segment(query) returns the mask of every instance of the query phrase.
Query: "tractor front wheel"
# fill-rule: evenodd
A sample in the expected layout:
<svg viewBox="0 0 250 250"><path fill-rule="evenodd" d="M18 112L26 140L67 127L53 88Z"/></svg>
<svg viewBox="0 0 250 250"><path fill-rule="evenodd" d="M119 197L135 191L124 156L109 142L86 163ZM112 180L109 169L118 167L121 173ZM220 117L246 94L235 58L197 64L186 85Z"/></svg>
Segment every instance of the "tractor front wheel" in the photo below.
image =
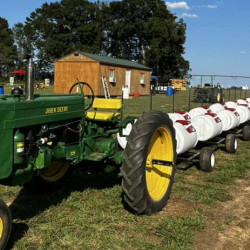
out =
<svg viewBox="0 0 250 250"><path fill-rule="evenodd" d="M68 162L64 162L58 161L60 162L52 162L48 168L43 169L36 172L31 182L25 184L24 187L30 191L34 193L40 193L47 192L61 186L66 180L70 174L71 172L70 163Z"/></svg>
<svg viewBox="0 0 250 250"><path fill-rule="evenodd" d="M138 118L137 122L133 125L132 130L127 139L127 145L124 151L124 161L121 170L123 177L122 181L123 199L124 205L137 214L152 214L161 210L166 204L168 200L173 183L176 166L176 147L175 132L173 126L173 124L168 115L160 111L149 111Z"/></svg>
<svg viewBox="0 0 250 250"><path fill-rule="evenodd" d="M12 224L12 218L10 210L8 206L1 200L0 201L0 249L4 249L7 243L11 232Z"/></svg>

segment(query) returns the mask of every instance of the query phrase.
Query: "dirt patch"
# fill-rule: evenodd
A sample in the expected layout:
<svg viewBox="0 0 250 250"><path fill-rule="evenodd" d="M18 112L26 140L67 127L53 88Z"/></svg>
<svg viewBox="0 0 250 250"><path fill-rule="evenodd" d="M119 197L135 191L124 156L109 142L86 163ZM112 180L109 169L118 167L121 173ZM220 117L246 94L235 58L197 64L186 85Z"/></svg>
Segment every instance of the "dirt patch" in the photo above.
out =
<svg viewBox="0 0 250 250"><path fill-rule="evenodd" d="M237 180L235 185L231 186L231 190L230 192L233 198L232 200L226 202L222 202L218 204L215 209L212 210L210 215L207 221L207 228L201 231L196 235L195 239L194 250L246 250L250 249L250 174L249 172L245 179Z"/></svg>
<svg viewBox="0 0 250 250"><path fill-rule="evenodd" d="M176 217L185 217L192 216L195 212L195 206L193 203L185 202L174 199L175 200L169 199L168 204L159 214L167 214Z"/></svg>

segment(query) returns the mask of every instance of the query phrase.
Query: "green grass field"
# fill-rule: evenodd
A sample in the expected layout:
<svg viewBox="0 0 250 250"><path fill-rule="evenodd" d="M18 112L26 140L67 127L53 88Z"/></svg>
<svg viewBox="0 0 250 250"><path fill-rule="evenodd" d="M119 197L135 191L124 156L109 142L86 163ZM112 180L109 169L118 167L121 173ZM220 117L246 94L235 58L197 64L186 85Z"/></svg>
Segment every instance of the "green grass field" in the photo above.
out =
<svg viewBox="0 0 250 250"><path fill-rule="evenodd" d="M13 217L13 229L7 249L24 250L46 250L50 249L61 250L65 249L86 250L128 250L132 249L145 250L185 250L192 249L193 238L196 232L206 227L207 219L211 209L220 201L224 201L232 199L229 193L237 178L243 178L250 167L249 160L250 142L244 142L238 134L238 151L234 154L226 153L223 145L216 146L216 166L214 171L210 173L205 173L199 170L197 160L186 164L182 163L178 166L170 199L167 206L160 213L150 216L135 216L123 208L121 201L121 176L113 174L107 175L99 173L93 174L81 170L85 166L81 166L75 170L62 189L45 195L34 195L29 193L21 187L0 187L3 200L9 204ZM139 115L150 108L150 96L124 100L124 115ZM152 97L152 103L153 109L157 109L167 112L173 112L173 96L168 97L164 94L159 94ZM174 109L187 109L200 105L189 100L189 91L182 91L175 95ZM238 99L242 93L236 92ZM45 90L39 90L40 94Z"/></svg>

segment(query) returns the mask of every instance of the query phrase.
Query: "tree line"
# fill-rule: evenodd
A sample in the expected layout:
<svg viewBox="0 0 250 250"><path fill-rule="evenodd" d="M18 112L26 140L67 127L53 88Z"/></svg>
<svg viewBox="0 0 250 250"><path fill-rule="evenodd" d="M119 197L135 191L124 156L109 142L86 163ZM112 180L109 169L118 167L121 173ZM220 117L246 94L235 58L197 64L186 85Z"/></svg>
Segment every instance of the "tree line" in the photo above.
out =
<svg viewBox="0 0 250 250"><path fill-rule="evenodd" d="M164 1L158 0L127 0L108 2L90 2L86 0L62 0L57 2L48 4L44 4L33 12L26 19L25 23L16 23L13 28L9 28L7 20L0 17L0 74L5 75L11 70L25 68L25 55L28 54L34 55L36 66L39 70L44 72L53 71L53 62L61 57L71 53L77 50L102 55L132 60L152 68L153 74L158 76L160 81L166 81L170 78L180 78L187 74L190 68L189 63L183 56L185 52L184 44L186 37L186 24L180 19L168 10Z"/></svg>

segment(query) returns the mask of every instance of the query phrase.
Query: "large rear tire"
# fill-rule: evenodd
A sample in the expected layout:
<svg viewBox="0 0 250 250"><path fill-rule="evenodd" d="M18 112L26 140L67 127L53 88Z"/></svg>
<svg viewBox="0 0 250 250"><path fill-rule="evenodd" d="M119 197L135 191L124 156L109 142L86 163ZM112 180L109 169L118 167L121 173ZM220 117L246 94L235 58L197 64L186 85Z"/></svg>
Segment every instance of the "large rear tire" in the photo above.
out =
<svg viewBox="0 0 250 250"><path fill-rule="evenodd" d="M54 190L55 189L62 186L71 173L71 169L70 164L69 162L64 162L58 161L60 162L52 162L48 168L43 169L36 172L31 182L24 184L24 188L33 193L42 193Z"/></svg>
<svg viewBox="0 0 250 250"><path fill-rule="evenodd" d="M124 151L124 161L121 170L123 177L122 181L123 199L125 205L136 214L152 214L161 210L166 204L168 200L173 183L176 166L176 147L175 132L173 126L173 124L168 115L160 111L149 111L141 116L133 126L130 134L127 139L127 145Z"/></svg>
<svg viewBox="0 0 250 250"><path fill-rule="evenodd" d="M1 200L0 201L0 249L4 249L7 243L11 232L12 224L12 218L10 210L8 206Z"/></svg>
<svg viewBox="0 0 250 250"><path fill-rule="evenodd" d="M224 96L221 89L215 88L210 90L212 91L211 101L213 103L217 103L224 102Z"/></svg>

